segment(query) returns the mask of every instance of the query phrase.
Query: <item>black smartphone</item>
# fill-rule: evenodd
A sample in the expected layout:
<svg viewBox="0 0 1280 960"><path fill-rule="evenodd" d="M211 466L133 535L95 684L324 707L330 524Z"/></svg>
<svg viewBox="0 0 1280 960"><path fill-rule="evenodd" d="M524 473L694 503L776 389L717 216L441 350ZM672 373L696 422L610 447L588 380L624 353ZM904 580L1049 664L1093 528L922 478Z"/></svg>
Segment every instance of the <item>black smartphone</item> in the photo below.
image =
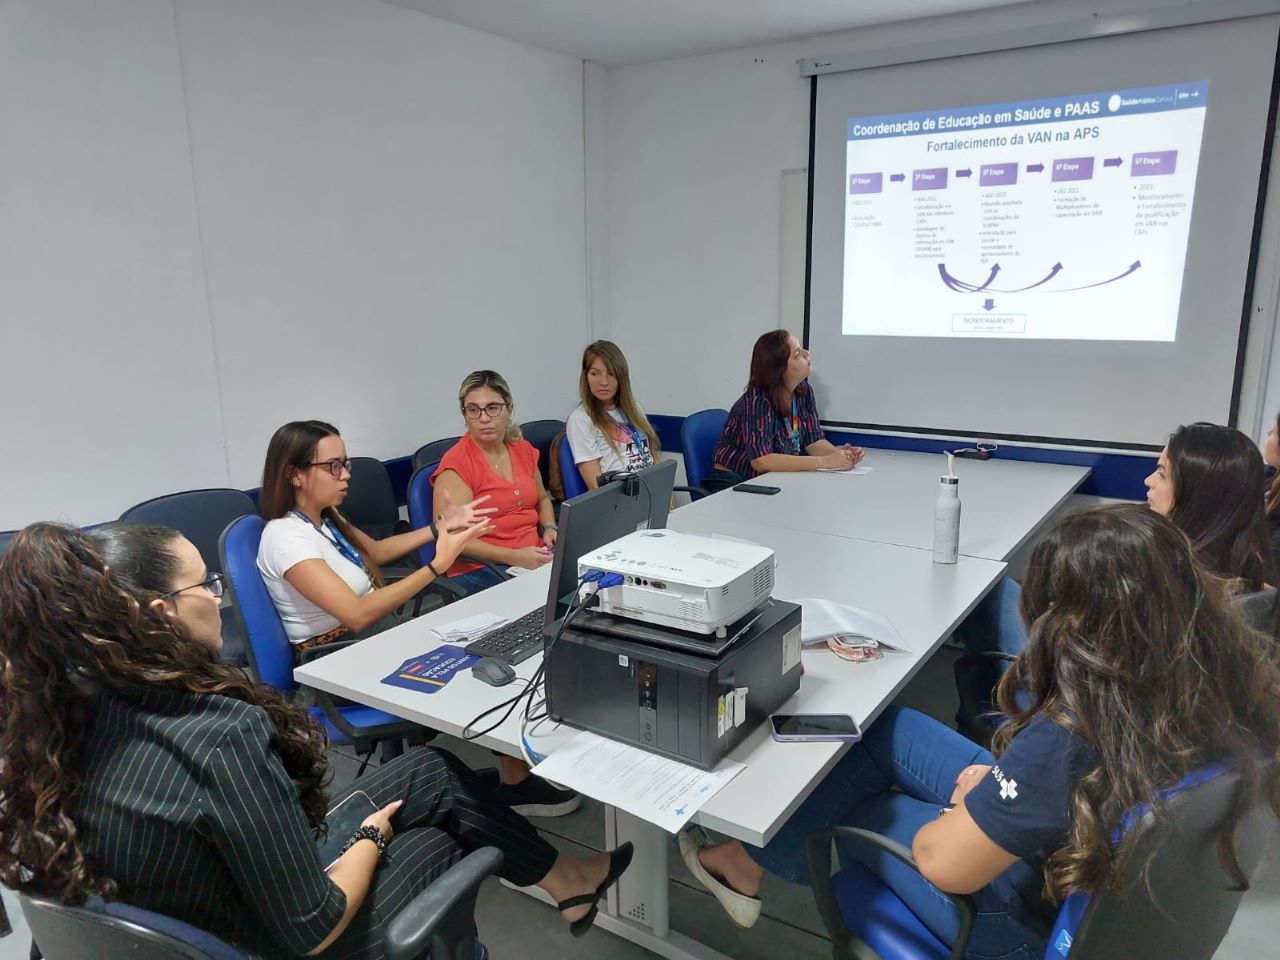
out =
<svg viewBox="0 0 1280 960"><path fill-rule="evenodd" d="M774 739L781 742L828 741L856 741L861 739L862 733L855 720L850 715L836 714L813 714L809 715L774 715L770 717Z"/></svg>
<svg viewBox="0 0 1280 960"><path fill-rule="evenodd" d="M766 495L771 495L779 493L782 488L775 486L754 484L748 483L741 483L731 488L736 491L755 494Z"/></svg>
<svg viewBox="0 0 1280 960"><path fill-rule="evenodd" d="M341 855L342 848L367 817L377 812L379 808L365 792L357 790L326 814L328 833L325 839L319 842L318 848L322 865L327 871Z"/></svg>

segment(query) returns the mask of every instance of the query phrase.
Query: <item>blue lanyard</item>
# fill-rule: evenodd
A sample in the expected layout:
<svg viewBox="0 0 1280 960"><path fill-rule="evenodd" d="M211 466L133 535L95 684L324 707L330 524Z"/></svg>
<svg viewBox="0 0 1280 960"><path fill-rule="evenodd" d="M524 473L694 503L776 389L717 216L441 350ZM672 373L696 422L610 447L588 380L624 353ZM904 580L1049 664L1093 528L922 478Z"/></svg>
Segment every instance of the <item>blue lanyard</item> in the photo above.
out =
<svg viewBox="0 0 1280 960"><path fill-rule="evenodd" d="M296 508L293 512L296 516L315 528L348 560L367 572L367 568L360 554L336 526L326 519L321 527L316 527L308 517Z"/></svg>

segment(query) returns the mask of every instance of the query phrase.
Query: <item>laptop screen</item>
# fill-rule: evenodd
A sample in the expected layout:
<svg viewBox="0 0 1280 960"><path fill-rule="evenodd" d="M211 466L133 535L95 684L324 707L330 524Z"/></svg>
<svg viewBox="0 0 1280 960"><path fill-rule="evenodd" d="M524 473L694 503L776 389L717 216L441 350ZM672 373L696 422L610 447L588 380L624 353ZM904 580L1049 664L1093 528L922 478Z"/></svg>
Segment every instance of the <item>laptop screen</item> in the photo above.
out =
<svg viewBox="0 0 1280 960"><path fill-rule="evenodd" d="M675 460L665 460L562 503L558 521L558 534L552 566L543 630L552 627L568 610L568 601L577 586L577 564L580 557L639 529L662 529L666 527L677 464Z"/></svg>

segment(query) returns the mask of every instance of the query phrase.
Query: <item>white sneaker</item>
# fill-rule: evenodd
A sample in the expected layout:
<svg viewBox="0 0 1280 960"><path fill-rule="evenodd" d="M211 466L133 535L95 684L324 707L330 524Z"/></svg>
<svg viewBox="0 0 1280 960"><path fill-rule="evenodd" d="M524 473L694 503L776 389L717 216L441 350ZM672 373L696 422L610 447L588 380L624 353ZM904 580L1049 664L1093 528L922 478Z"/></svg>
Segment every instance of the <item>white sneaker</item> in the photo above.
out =
<svg viewBox="0 0 1280 960"><path fill-rule="evenodd" d="M678 834L678 841L682 859L691 873L719 902L736 926L746 929L753 927L761 915L762 903L759 898L745 895L734 890L723 881L710 874L701 864L697 853L703 846L688 831Z"/></svg>

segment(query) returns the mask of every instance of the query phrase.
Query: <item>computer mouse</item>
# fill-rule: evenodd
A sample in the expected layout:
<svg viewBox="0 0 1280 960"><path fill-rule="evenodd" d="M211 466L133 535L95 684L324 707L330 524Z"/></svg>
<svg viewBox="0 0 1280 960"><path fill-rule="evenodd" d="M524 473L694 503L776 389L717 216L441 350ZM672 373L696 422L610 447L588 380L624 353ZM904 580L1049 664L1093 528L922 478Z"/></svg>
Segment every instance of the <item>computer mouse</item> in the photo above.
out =
<svg viewBox="0 0 1280 960"><path fill-rule="evenodd" d="M514 680L516 676L514 669L504 661L494 658L483 658L472 665L471 672L474 677L492 686L503 686Z"/></svg>

